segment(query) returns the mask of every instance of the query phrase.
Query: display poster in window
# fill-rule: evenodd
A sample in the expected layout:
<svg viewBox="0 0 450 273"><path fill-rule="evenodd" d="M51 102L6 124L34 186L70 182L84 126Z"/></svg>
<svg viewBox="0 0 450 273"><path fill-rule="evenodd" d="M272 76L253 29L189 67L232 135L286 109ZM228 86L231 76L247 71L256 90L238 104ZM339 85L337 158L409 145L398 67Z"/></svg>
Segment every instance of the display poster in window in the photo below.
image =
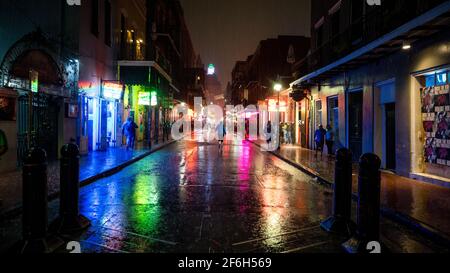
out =
<svg viewBox="0 0 450 273"><path fill-rule="evenodd" d="M421 89L421 102L423 127L426 135L426 138L424 150L425 162L440 165L450 166L450 98L449 85L444 85L440 86L436 86L426 87Z"/></svg>

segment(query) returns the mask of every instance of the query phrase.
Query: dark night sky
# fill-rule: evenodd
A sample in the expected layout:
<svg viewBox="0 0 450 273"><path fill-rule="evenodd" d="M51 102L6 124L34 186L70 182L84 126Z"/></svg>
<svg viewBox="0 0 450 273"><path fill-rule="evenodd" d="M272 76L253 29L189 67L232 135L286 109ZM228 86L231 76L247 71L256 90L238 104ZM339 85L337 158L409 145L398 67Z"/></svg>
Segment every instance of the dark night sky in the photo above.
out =
<svg viewBox="0 0 450 273"><path fill-rule="evenodd" d="M201 55L202 59L206 66L210 63L215 64L217 73L222 83L222 89L226 88L227 82L231 80L231 71L236 61L245 59L255 51L260 40L277 37L279 35L301 35L310 36L310 0L180 0L183 6L187 23L189 28L196 52Z"/></svg>

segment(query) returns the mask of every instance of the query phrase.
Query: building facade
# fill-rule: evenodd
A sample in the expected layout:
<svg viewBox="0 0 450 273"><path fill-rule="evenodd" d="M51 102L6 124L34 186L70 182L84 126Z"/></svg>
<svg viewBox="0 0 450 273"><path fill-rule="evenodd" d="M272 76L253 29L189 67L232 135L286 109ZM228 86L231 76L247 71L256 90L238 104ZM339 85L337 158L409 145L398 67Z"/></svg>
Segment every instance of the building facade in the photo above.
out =
<svg viewBox="0 0 450 273"><path fill-rule="evenodd" d="M150 139L156 142L162 138L164 125L176 118L172 110L174 103L188 101L189 87L197 95L203 95L204 70L199 56L195 53L179 1L126 0L86 0L81 6L69 5L64 1L7 1L0 2L0 23L7 28L0 28L2 39L0 47L0 129L8 144L6 152L2 150L0 172L13 171L20 167L29 148L36 145L44 147L50 160L57 160L63 143L73 142L78 143L82 154L121 146L124 142L121 128L127 118L132 117L139 126L138 139L148 145ZM196 71L186 76L190 68Z"/></svg>
<svg viewBox="0 0 450 273"><path fill-rule="evenodd" d="M139 126L138 140L150 143L152 140L158 142L163 135L163 126L177 118L172 111L175 102L183 102L187 99L188 87L186 76L188 69L195 68L197 64L197 56L193 48L191 38L185 22L183 10L178 0L163 1L159 0L132 0L136 3L130 8L139 7L136 11L141 20L137 21L127 20L127 10L119 10L121 20L120 29L116 31L120 52L117 64L118 70L118 80L125 85L124 106L124 117L132 117ZM193 73L193 76L202 78L202 75Z"/></svg>
<svg viewBox="0 0 450 273"><path fill-rule="evenodd" d="M1 156L0 173L12 171L21 166L27 151L32 146L39 146L45 149L50 161L59 158L59 150L62 145L77 138L77 101L78 97L77 88L77 82L79 70L78 52L79 44L79 9L69 6L63 1L11 1L7 0L0 3L0 34L2 38L0 49L0 128L6 136L8 145L6 153Z"/></svg>
<svg viewBox="0 0 450 273"><path fill-rule="evenodd" d="M336 147L347 147L352 150L356 162L363 153L374 153L380 156L383 168L394 171L400 175L445 185L450 175L449 124L448 66L450 62L448 16L450 1L383 1L381 6L370 6L364 1L328 1L312 1L312 53L302 62L308 66L308 71L291 84L293 91L301 99L300 118L301 130L308 136L307 141L301 143L306 147L314 148L311 137L319 125L331 125L335 133Z"/></svg>
<svg viewBox="0 0 450 273"><path fill-rule="evenodd" d="M119 21L113 16L119 7L120 1L106 0L87 0L80 6L79 39L79 91L79 120L78 131L80 151L83 155L94 151L102 151L112 147L119 146L122 142L121 128L123 121L121 113L123 112L123 86L116 81L115 55L116 45L113 38L113 31Z"/></svg>

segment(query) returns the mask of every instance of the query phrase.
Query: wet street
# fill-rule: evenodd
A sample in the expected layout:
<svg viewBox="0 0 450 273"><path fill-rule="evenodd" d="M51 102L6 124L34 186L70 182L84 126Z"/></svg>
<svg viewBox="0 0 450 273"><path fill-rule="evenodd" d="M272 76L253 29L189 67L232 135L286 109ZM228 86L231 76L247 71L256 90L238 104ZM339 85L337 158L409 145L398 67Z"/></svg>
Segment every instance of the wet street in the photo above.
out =
<svg viewBox="0 0 450 273"><path fill-rule="evenodd" d="M227 143L221 155L216 144L204 144L188 141L175 144L137 163L118 174L81 189L81 212L93 222L89 231L80 238L84 251L167 252L245 252L249 251L266 252L279 252L295 250L300 247L319 248L328 243L329 238L319 230L319 222L328 216L331 206L330 193L312 182L310 177L300 172L279 160L262 152L255 146L249 143Z"/></svg>
<svg viewBox="0 0 450 273"><path fill-rule="evenodd" d="M80 189L80 212L92 221L91 227L81 235L63 239L80 242L83 253L242 253L248 252L265 253L331 253L341 252L340 244L346 238L337 238L322 231L319 224L331 214L332 202L332 190L317 183L313 178L248 142L226 143L223 152L219 153L218 145L188 141L182 141L173 144L124 169L115 175L106 177ZM406 228L383 218L381 224L381 239L394 252L410 252L414 253L447 252L446 248L435 244ZM17 218L0 222L2 237L7 239L8 244L20 239L21 220ZM57 216L59 200L54 200L49 205L50 222ZM56 252L67 252L64 246ZM355 203L352 213L355 217Z"/></svg>
<svg viewBox="0 0 450 273"><path fill-rule="evenodd" d="M343 239L331 237L320 229L319 223L330 215L332 204L332 191L315 183L312 178L269 154L262 152L258 147L247 142L226 143L222 155L216 144L199 143L186 140L172 145L144 159L116 174L81 189L81 212L92 221L92 227L79 238L68 238L81 242L83 252L142 252L146 253L187 252L191 253L238 252L340 252L339 244ZM441 251L438 247L411 232L385 219L382 223L382 239L393 246L393 251L404 252L426 252Z"/></svg>

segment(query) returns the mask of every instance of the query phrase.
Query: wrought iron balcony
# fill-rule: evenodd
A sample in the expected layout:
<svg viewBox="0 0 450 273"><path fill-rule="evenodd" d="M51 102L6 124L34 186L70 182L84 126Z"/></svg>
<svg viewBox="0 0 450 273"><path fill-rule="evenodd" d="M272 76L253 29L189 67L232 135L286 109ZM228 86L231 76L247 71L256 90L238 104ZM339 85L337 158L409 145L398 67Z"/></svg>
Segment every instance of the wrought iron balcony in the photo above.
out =
<svg viewBox="0 0 450 273"><path fill-rule="evenodd" d="M312 72L333 62L364 46L390 32L446 1L442 0L432 0L426 1L414 0L410 0L404 5L390 6L388 1L384 2L382 6L371 9L366 15L356 20L349 26L338 34L332 37L306 57L303 64L302 62L297 63L297 69L301 68L300 66L306 63L308 67L308 72Z"/></svg>

